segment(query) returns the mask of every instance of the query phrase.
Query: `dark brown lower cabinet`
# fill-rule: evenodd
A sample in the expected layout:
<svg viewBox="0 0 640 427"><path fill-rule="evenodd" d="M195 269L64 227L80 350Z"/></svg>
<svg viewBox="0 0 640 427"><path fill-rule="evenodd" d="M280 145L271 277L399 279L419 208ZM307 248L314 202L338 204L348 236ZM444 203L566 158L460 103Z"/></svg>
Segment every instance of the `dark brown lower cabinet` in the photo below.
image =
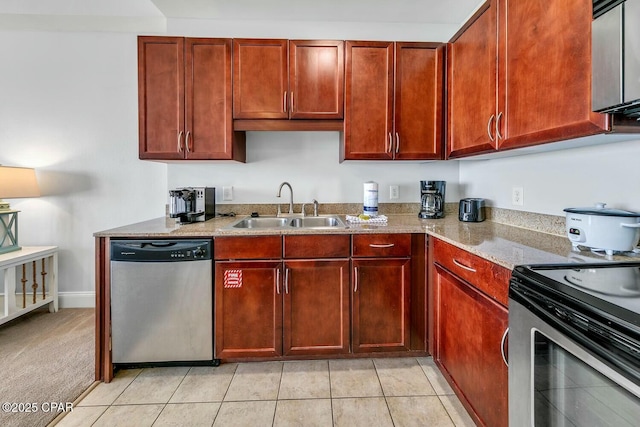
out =
<svg viewBox="0 0 640 427"><path fill-rule="evenodd" d="M282 292L280 280L282 265L281 261L216 261L215 266L215 357L219 359L255 357L270 357L282 355Z"/></svg>
<svg viewBox="0 0 640 427"><path fill-rule="evenodd" d="M287 260L284 264L285 273L284 296L284 355L309 355L340 354L349 352L349 259L339 260Z"/></svg>
<svg viewBox="0 0 640 427"><path fill-rule="evenodd" d="M411 276L410 259L406 258L395 259L391 258L376 258L374 259L356 259L352 260L353 270L352 291L352 342L353 352L408 351L410 344L410 296Z"/></svg>
<svg viewBox="0 0 640 427"><path fill-rule="evenodd" d="M508 426L508 369L503 359L502 349L507 345L502 341L508 325L508 312L506 308L481 292L477 288L455 276L436 263L433 287L436 305L435 324L436 341L435 358L438 364L462 397L463 402L478 424L494 427Z"/></svg>

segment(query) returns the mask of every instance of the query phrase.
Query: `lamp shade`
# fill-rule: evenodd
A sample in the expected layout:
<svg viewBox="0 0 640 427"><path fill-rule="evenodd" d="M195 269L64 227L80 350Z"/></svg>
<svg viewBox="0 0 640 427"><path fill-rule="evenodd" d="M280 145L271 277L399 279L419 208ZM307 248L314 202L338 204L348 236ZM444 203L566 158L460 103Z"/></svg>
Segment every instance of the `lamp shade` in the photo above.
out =
<svg viewBox="0 0 640 427"><path fill-rule="evenodd" d="M19 198L36 197L41 196L36 177L35 170L31 168L15 167L0 166L0 199L5 198Z"/></svg>

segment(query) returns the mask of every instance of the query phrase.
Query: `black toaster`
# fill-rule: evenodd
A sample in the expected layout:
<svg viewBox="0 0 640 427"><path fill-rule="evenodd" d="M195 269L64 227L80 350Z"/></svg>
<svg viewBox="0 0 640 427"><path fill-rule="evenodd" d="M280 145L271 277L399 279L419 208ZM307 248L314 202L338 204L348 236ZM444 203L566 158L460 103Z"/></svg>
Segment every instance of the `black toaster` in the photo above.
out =
<svg viewBox="0 0 640 427"><path fill-rule="evenodd" d="M459 205L459 221L466 222L480 222L485 220L484 205L484 199L480 198L465 198L460 200Z"/></svg>

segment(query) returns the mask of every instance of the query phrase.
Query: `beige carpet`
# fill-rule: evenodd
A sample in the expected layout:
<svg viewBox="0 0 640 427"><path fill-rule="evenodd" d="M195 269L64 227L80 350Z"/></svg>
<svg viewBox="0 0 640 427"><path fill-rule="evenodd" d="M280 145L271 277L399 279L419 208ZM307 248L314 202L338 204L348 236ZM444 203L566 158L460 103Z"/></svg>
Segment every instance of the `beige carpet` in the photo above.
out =
<svg viewBox="0 0 640 427"><path fill-rule="evenodd" d="M0 426L45 426L57 416L57 412L47 412L51 402L61 403L72 402L94 382L94 309L61 309L56 313L50 313L44 308L22 316L0 327L0 402L3 406L0 410ZM6 413L5 402L37 404L29 406L39 409L34 413Z"/></svg>

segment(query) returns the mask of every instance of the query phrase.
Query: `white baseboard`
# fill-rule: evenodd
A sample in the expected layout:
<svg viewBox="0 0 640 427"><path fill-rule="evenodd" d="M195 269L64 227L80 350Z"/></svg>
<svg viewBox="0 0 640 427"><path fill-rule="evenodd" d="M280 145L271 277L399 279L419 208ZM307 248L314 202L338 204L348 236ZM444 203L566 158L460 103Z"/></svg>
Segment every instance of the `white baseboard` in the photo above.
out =
<svg viewBox="0 0 640 427"><path fill-rule="evenodd" d="M59 292L58 294L59 308L95 308L95 292Z"/></svg>

